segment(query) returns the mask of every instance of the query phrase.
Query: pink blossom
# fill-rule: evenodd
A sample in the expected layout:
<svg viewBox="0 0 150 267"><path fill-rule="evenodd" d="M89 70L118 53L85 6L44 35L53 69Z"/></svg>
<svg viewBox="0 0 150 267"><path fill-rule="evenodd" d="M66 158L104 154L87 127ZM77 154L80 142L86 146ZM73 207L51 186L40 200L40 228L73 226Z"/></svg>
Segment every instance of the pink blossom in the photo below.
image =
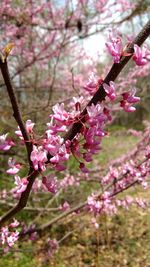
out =
<svg viewBox="0 0 150 267"><path fill-rule="evenodd" d="M105 213L111 215L116 213L117 211L115 204L112 202L110 193L106 191L99 197L97 197L94 193L90 196L89 196L87 200L88 206L91 212L92 212L96 215L103 213Z"/></svg>
<svg viewBox="0 0 150 267"><path fill-rule="evenodd" d="M89 78L89 80L87 84L83 86L84 89L90 93L90 95L93 95L98 88L97 89L98 83L98 79L96 75L92 72Z"/></svg>
<svg viewBox="0 0 150 267"><path fill-rule="evenodd" d="M47 151L42 148L44 147L40 146L39 147L34 145L33 146L33 150L32 150L30 158L33 164L35 170L41 169L39 170L44 171L46 169L45 164L45 163L47 160Z"/></svg>
<svg viewBox="0 0 150 267"><path fill-rule="evenodd" d="M48 239L47 245L48 243L48 248L47 253L50 258L58 249L59 245L59 244L56 239Z"/></svg>
<svg viewBox="0 0 150 267"><path fill-rule="evenodd" d="M12 219L15 220L13 222L9 224L9 227L13 227L14 228L18 226L19 224L19 223L16 219Z"/></svg>
<svg viewBox="0 0 150 267"><path fill-rule="evenodd" d="M22 132L21 131L19 126L18 125L18 130L15 131L16 135L22 140L23 140Z"/></svg>
<svg viewBox="0 0 150 267"><path fill-rule="evenodd" d="M87 112L89 116L89 118L94 118L99 116L100 114L101 112L102 114L102 108L100 104L95 105L92 103L91 105L87 107Z"/></svg>
<svg viewBox="0 0 150 267"><path fill-rule="evenodd" d="M30 120L27 120L26 123L25 128L26 126L26 129L29 134L32 133L34 125L36 124L34 123Z"/></svg>
<svg viewBox="0 0 150 267"><path fill-rule="evenodd" d="M26 177L22 178L22 179L18 176L16 174L15 179L15 185L17 186L10 191L14 194L14 196L18 197L17 196L19 195L20 197L20 193L21 193L25 191L28 184L28 181Z"/></svg>
<svg viewBox="0 0 150 267"><path fill-rule="evenodd" d="M109 37L110 41L108 42L106 42L106 46L108 50L108 51L112 56L114 60L115 63L119 63L120 62L120 58L122 54L123 49L122 42L120 37L113 37L110 33Z"/></svg>
<svg viewBox="0 0 150 267"><path fill-rule="evenodd" d="M134 89L130 90L130 92L125 92L122 94L123 98L123 100L124 100L131 104L136 103L140 101L140 97L135 96L136 92L136 88L132 88Z"/></svg>
<svg viewBox="0 0 150 267"><path fill-rule="evenodd" d="M56 155L60 148L63 142L63 138L62 138L58 135L53 135L51 134L51 130L47 130L46 133L47 137L46 135L46 139L44 139L44 143L43 145L44 149L52 155L54 155L52 156Z"/></svg>
<svg viewBox="0 0 150 267"><path fill-rule="evenodd" d="M31 120L27 120L25 124L25 127L28 133L31 134L33 130L33 128L35 124L35 122L34 124ZM23 140L22 132L21 131L19 126L18 125L18 130L15 131L16 135L22 140Z"/></svg>
<svg viewBox="0 0 150 267"><path fill-rule="evenodd" d="M130 112L128 113L133 112L137 109L126 102L127 101L122 100L121 102L120 100L120 105L124 110L126 112Z"/></svg>
<svg viewBox="0 0 150 267"><path fill-rule="evenodd" d="M17 231L13 232L11 232L11 233L7 238L7 243L9 247L12 247L17 240L18 240L19 236L19 232Z"/></svg>
<svg viewBox="0 0 150 267"><path fill-rule="evenodd" d="M78 182L73 175L71 175L67 174L64 178L64 179L61 180L60 183L59 187L65 189L69 187L69 186L78 185L80 184Z"/></svg>
<svg viewBox="0 0 150 267"><path fill-rule="evenodd" d="M66 145L64 144L61 146L60 147L56 155L50 159L50 162L54 164L57 164L65 161L69 159L69 153L67 152Z"/></svg>
<svg viewBox="0 0 150 267"><path fill-rule="evenodd" d="M8 227L6 226L4 227L2 227L1 230L1 237L0 237L2 245L5 244L6 240L7 242L8 233L9 235Z"/></svg>
<svg viewBox="0 0 150 267"><path fill-rule="evenodd" d="M61 205L60 205L59 209L63 211L69 210L70 208L70 206L68 202L66 201Z"/></svg>
<svg viewBox="0 0 150 267"><path fill-rule="evenodd" d="M18 173L21 167L21 164L20 163L16 163L16 160L15 159L9 158L8 163L8 164L10 168L6 171L6 173L11 174L13 175Z"/></svg>
<svg viewBox="0 0 150 267"><path fill-rule="evenodd" d="M6 244L4 245L6 245L5 250L6 251L8 251L10 246L11 248L18 239L19 237L19 232L17 231L14 232L10 231L9 230L8 226L7 226L1 228L1 233L0 240L2 245ZM18 221L14 219L14 222L13 223L9 225L9 227L16 227L20 224L17 222ZM8 249L7 247L8 245Z"/></svg>
<svg viewBox="0 0 150 267"><path fill-rule="evenodd" d="M116 89L115 88L115 84L112 80L111 82L110 80L109 85L105 83L104 82L103 87L107 95L110 99L112 101L116 99L116 95L115 91Z"/></svg>
<svg viewBox="0 0 150 267"><path fill-rule="evenodd" d="M49 135L52 134L50 135L55 135L59 132L65 132L67 128L65 125L61 125L55 124L53 122L53 117L49 123L47 123L48 129Z"/></svg>
<svg viewBox="0 0 150 267"><path fill-rule="evenodd" d="M52 109L54 113L55 114L49 116L51 117L58 121L63 123L67 121L69 119L69 115L67 111L65 111L64 107L64 103L60 103L62 104L56 104L55 107L54 105Z"/></svg>
<svg viewBox="0 0 150 267"><path fill-rule="evenodd" d="M42 179L42 180L43 185L47 188L48 191L54 194L57 192L58 188L58 184L57 177L56 177L53 175L48 175L46 178L45 175Z"/></svg>
<svg viewBox="0 0 150 267"><path fill-rule="evenodd" d="M134 53L133 57L132 57L134 61L135 61L138 66L142 66L146 64L147 62L146 55L147 57L147 50L144 46L143 51L138 45L134 44Z"/></svg>
<svg viewBox="0 0 150 267"><path fill-rule="evenodd" d="M125 92L122 94L123 98L124 99L120 101L120 106L125 110L123 111L129 112L133 112L137 109L131 105L140 101L140 98L135 96L136 90L135 88L133 89L129 92Z"/></svg>
<svg viewBox="0 0 150 267"><path fill-rule="evenodd" d="M8 133L1 135L0 138L0 150L4 151L8 151L13 145L14 147L14 142L12 140L8 139L6 139L8 134Z"/></svg>
<svg viewBox="0 0 150 267"><path fill-rule="evenodd" d="M89 170L86 168L84 163L80 163L80 167L79 165L80 170L84 173L89 173Z"/></svg>
<svg viewBox="0 0 150 267"><path fill-rule="evenodd" d="M92 226L93 224L95 228L98 229L99 228L99 224L97 222L95 218L92 218L91 220Z"/></svg>
<svg viewBox="0 0 150 267"><path fill-rule="evenodd" d="M146 148L146 151L145 156L148 158L150 158L150 146L149 144Z"/></svg>
<svg viewBox="0 0 150 267"><path fill-rule="evenodd" d="M138 207L143 208L145 208L147 205L148 204L147 201L139 197L137 197L136 196L135 201L138 206Z"/></svg>

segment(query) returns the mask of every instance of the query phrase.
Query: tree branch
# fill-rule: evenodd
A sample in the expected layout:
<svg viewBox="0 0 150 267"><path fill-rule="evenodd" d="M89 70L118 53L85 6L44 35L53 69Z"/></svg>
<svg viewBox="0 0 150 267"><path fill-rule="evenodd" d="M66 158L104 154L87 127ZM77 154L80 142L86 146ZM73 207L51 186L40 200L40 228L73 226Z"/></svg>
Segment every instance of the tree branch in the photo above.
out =
<svg viewBox="0 0 150 267"><path fill-rule="evenodd" d="M114 63L111 68L109 72L103 82L109 84L110 81L114 81L131 58L134 51L133 48L134 44L136 44L140 47L149 36L150 34L150 19L147 24L145 26L133 41L128 47L126 50L127 53L131 53L131 55L129 56L123 56L121 59L120 63ZM66 142L69 138L70 142L80 131L84 122L85 122L85 116L87 113L86 107L80 115L79 121L73 124L70 129L66 134L64 138ZM103 102L101 101L105 100L106 94L102 84L93 97L89 102L87 106L89 106L92 104L96 105L99 102Z"/></svg>
<svg viewBox="0 0 150 267"><path fill-rule="evenodd" d="M16 97L10 80L9 69L8 71L7 61L5 60L3 61L0 57L0 67L2 74L7 90L10 100L12 106L13 114L14 117L20 128L25 144L27 152L29 165L30 167L28 174L28 180L29 182L26 189L21 195L20 199L17 205L11 209L5 214L1 217L0 222L0 227L7 221L10 219L21 210L26 206L29 195L36 177L37 177L39 171L35 171L33 167L32 163L30 159L30 155L32 151L32 144L29 139L25 126L23 122Z"/></svg>

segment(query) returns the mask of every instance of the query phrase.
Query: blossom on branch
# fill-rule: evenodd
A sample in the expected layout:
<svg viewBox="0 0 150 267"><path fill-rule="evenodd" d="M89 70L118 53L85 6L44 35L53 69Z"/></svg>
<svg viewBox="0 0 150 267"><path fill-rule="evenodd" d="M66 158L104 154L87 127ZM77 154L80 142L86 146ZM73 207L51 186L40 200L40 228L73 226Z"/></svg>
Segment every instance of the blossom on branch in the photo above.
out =
<svg viewBox="0 0 150 267"><path fill-rule="evenodd" d="M26 177L25 177L21 179L20 177L16 175L15 178L15 185L17 186L10 191L13 193L14 197L19 197L21 193L25 191L29 181L28 181Z"/></svg>
<svg viewBox="0 0 150 267"><path fill-rule="evenodd" d="M11 158L9 158L8 163L9 167L10 167L6 172L6 173L11 174L13 175L18 173L19 172L21 168L21 164L20 163L16 163L16 160Z"/></svg>
<svg viewBox="0 0 150 267"><path fill-rule="evenodd" d="M131 105L140 101L140 97L135 96L136 90L135 88L133 89L129 92L125 92L122 94L123 100L120 101L120 106L125 110L123 111L129 112L133 112L137 109Z"/></svg>
<svg viewBox="0 0 150 267"><path fill-rule="evenodd" d="M116 95L115 91L116 89L115 88L115 84L112 80L111 82L110 80L109 85L105 83L104 82L103 87L107 95L111 101L112 101L116 99Z"/></svg>
<svg viewBox="0 0 150 267"><path fill-rule="evenodd" d="M35 170L39 170L38 169L42 171L45 171L46 170L45 163L47 160L47 151L43 149L45 148L41 147L43 146L39 146L39 147L35 145L33 145L33 150L32 150L30 158L33 164Z"/></svg>
<svg viewBox="0 0 150 267"><path fill-rule="evenodd" d="M0 136L0 150L4 151L8 151L13 145L14 147L14 143L11 139L7 139L7 137L8 133L1 135Z"/></svg>
<svg viewBox="0 0 150 267"><path fill-rule="evenodd" d="M146 47L143 47L143 49L138 46L139 45L134 44L134 53L133 57L132 57L135 62L138 66L142 66L146 64L147 62L147 57L146 59L147 55L147 51Z"/></svg>
<svg viewBox="0 0 150 267"><path fill-rule="evenodd" d="M111 33L109 36L109 41L105 43L106 46L110 55L113 57L114 61L114 63L119 63L120 61L121 55L122 57L123 48L122 41L120 37L114 37Z"/></svg>

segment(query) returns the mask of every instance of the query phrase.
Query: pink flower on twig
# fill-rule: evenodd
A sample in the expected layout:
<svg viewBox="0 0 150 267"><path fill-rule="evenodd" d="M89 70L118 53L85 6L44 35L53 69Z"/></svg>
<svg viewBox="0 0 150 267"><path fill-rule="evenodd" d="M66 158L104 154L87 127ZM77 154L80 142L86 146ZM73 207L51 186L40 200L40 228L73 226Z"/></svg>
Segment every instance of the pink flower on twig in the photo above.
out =
<svg viewBox="0 0 150 267"><path fill-rule="evenodd" d="M0 136L0 150L4 151L8 151L13 145L14 147L14 143L11 139L7 139L7 137L8 133L1 135Z"/></svg>
<svg viewBox="0 0 150 267"><path fill-rule="evenodd" d="M112 80L111 82L110 80L109 85L105 83L104 82L103 87L107 95L111 101L115 100L116 98L115 88L115 84Z"/></svg>
<svg viewBox="0 0 150 267"><path fill-rule="evenodd" d="M47 160L47 151L42 148L44 147L40 146L38 147L34 145L33 148L33 150L32 150L30 158L33 164L35 170L41 169L39 170L44 171L46 169L45 164L45 163Z"/></svg>
<svg viewBox="0 0 150 267"><path fill-rule="evenodd" d="M138 45L134 44L134 53L133 57L132 57L134 61L135 61L138 66L142 66L146 64L147 62L146 55L147 57L147 51L146 47L142 47L144 48L142 50Z"/></svg>
<svg viewBox="0 0 150 267"><path fill-rule="evenodd" d="M6 173L11 174L13 175L18 173L21 167L21 164L20 163L16 163L16 160L15 159L9 158L8 163L8 164L10 168L6 171Z"/></svg>

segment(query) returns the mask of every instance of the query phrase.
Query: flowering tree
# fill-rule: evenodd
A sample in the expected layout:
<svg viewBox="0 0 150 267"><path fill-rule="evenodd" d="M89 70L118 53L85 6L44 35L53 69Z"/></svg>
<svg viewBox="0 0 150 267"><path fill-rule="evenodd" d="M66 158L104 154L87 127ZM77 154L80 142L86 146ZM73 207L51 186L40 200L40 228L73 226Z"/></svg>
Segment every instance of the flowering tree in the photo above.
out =
<svg viewBox="0 0 150 267"><path fill-rule="evenodd" d="M29 235L31 239L35 238L58 221L71 214L74 216L84 211L89 212L95 227L99 227L95 218L104 213L111 215L116 213L119 206L127 207L132 203L142 206L146 204L140 199L134 199L127 197L122 200L115 196L138 183L146 188L150 165L150 149L149 145L150 137L150 125L146 126L145 132L136 149L117 162L110 163L108 172L97 180L99 187L97 191L93 191L84 201L71 206L66 200L53 207L54 200L66 193L69 187L73 188L80 185L82 181L89 182L92 174L89 163L93 162L93 156L100 152L102 139L108 136L105 126L111 122L116 111L121 110L130 113L135 111L135 104L141 100L136 95L135 80L140 74L146 76L149 71L149 64L150 54L146 46L141 47L150 34L150 25L149 21L135 38L129 37L124 47L120 32L109 32L109 39L106 43L106 48L113 61L112 66L105 77L99 77L96 72L96 64L93 60L87 69L85 65L77 64L82 60L87 58L84 51L76 47L77 41L96 32L102 31L111 23L119 25L135 15L138 5L122 0L117 2L107 1L81 1L68 1L63 5L58 6L50 1L34 1L18 2L4 0L0 11L2 18L1 28L2 32L0 66L4 84L6 88L14 118L18 125L13 138L7 133L2 133L0 137L0 148L4 154L18 147L15 157L9 157L6 173L14 177L14 187L9 190L1 190L2 201L12 208L0 217L1 235L1 242L4 246L5 251L12 247L19 237ZM40 104L40 109L48 108L55 101L45 130L40 131L34 130L35 122L28 118L25 123L21 114L23 110L27 115L27 106L23 105L24 98L32 97L28 107L31 114L33 104L35 109ZM15 218L23 208L40 212L33 222L37 222L43 212L51 212L53 217L42 224L32 224L28 227L22 223L20 232L13 229L20 225ZM114 81L131 58L136 67L129 71L128 81L121 77L116 85ZM32 203L39 198L40 193L50 195L46 204L37 207ZM48 250L50 254L58 247L58 242L54 240L48 240ZM73 158L76 162L76 175L72 175L69 163ZM125 16L117 21L113 14L119 14L124 10ZM23 151L24 158L20 163L19 158L19 151ZM85 77L90 70L94 71L88 76L89 80L85 83ZM38 119L44 120L41 112L36 118L38 124ZM21 91L21 99L18 92L19 87ZM103 25L98 26L102 18ZM13 89L12 80L17 89ZM29 201L30 206L25 207ZM75 96L71 98L74 91Z"/></svg>

